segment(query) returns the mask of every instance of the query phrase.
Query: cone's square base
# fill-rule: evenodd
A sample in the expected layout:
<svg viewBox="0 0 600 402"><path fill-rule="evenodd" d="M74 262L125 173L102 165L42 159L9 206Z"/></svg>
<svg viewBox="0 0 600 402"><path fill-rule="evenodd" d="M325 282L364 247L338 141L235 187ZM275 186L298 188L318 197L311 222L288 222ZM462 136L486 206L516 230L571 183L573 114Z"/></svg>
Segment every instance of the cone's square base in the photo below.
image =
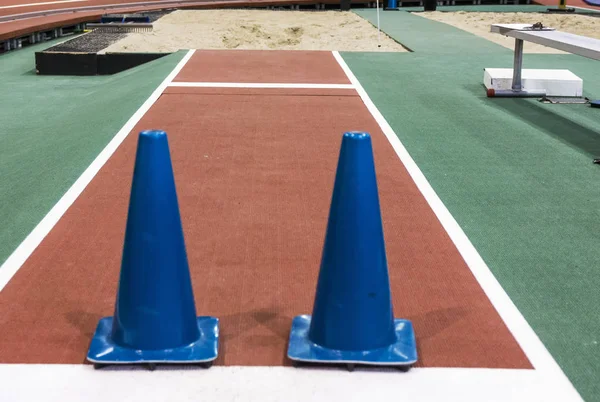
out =
<svg viewBox="0 0 600 402"><path fill-rule="evenodd" d="M293 319L289 341L288 356L291 360L303 362L322 363L347 363L382 366L410 366L417 361L416 341L412 323L403 319L394 319L397 342L387 347L372 350L362 351L335 350L322 347L310 341L308 337L311 319L311 315L300 315Z"/></svg>
<svg viewBox="0 0 600 402"><path fill-rule="evenodd" d="M218 319L213 317L198 317L197 322L200 333L199 340L191 344L176 348L160 350L141 350L128 348L117 345L111 339L113 317L105 317L100 320L88 351L87 360L93 363L109 364L176 363L201 363L216 360L218 353Z"/></svg>

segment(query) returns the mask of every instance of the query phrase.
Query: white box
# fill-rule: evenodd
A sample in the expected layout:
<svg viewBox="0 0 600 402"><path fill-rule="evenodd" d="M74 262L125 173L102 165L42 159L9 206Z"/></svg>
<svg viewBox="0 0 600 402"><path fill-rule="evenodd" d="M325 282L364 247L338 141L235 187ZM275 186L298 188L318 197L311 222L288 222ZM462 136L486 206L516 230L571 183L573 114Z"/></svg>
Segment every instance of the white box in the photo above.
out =
<svg viewBox="0 0 600 402"><path fill-rule="evenodd" d="M522 89L533 91L541 91L545 90L547 96L573 97L579 97L583 96L583 80L568 70L548 69L522 69ZM510 90L512 86L513 69L501 68L484 68L484 83L487 89L493 88L495 90Z"/></svg>

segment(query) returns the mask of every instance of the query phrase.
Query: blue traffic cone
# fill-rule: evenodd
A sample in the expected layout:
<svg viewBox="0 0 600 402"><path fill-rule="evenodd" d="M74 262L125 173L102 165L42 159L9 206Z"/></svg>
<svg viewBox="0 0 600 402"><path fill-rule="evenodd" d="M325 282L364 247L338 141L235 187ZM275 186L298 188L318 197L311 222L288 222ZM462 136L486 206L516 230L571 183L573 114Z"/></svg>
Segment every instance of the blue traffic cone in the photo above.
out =
<svg viewBox="0 0 600 402"><path fill-rule="evenodd" d="M344 134L339 158L312 316L306 315L296 316L293 320L287 356L293 361L308 362L409 366L417 361L416 341L411 321L394 318L374 162L372 151L371 138L368 133L349 132Z"/></svg>
<svg viewBox="0 0 600 402"><path fill-rule="evenodd" d="M114 317L105 317L100 320L90 346L87 359L97 364L140 363L207 363L216 359L218 350L218 319L213 317L197 317L180 216L167 136L164 131L143 131L139 136L127 222L119 285L114 313Z"/></svg>
<svg viewBox="0 0 600 402"><path fill-rule="evenodd" d="M387 5L388 6L383 9L389 11L391 10L394 11L399 11L399 9L397 5L397 0L388 0Z"/></svg>

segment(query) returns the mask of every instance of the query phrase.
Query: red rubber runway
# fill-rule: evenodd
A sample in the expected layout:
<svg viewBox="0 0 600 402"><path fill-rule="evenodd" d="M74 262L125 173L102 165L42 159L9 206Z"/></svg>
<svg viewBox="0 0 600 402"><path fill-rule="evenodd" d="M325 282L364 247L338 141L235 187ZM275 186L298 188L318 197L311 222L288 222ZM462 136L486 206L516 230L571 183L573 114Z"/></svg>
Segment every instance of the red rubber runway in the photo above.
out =
<svg viewBox="0 0 600 402"><path fill-rule="evenodd" d="M278 89L170 87L165 91L0 294L0 316L5 330L0 333L0 363L83 363L98 319L113 313L137 138L136 133L144 129L166 129L169 139L198 313L217 316L221 321L221 344L217 365L266 366L288 365L286 350L292 316L311 312L341 137L345 131L363 130L372 134L394 304L396 316L413 320L418 339L419 367L531 368L531 364L491 303L355 89ZM344 84L350 82L330 52L197 51L176 78L174 82Z"/></svg>

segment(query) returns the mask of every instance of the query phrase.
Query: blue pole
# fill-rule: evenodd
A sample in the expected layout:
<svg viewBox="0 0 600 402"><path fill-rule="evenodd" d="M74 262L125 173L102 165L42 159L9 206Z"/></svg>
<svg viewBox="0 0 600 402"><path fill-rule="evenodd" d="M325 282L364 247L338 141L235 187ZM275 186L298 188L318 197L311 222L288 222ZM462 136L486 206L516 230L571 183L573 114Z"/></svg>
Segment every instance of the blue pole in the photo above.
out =
<svg viewBox="0 0 600 402"><path fill-rule="evenodd" d="M387 7L385 7L385 10L389 11L392 10L398 10L397 0L388 0L387 5Z"/></svg>

